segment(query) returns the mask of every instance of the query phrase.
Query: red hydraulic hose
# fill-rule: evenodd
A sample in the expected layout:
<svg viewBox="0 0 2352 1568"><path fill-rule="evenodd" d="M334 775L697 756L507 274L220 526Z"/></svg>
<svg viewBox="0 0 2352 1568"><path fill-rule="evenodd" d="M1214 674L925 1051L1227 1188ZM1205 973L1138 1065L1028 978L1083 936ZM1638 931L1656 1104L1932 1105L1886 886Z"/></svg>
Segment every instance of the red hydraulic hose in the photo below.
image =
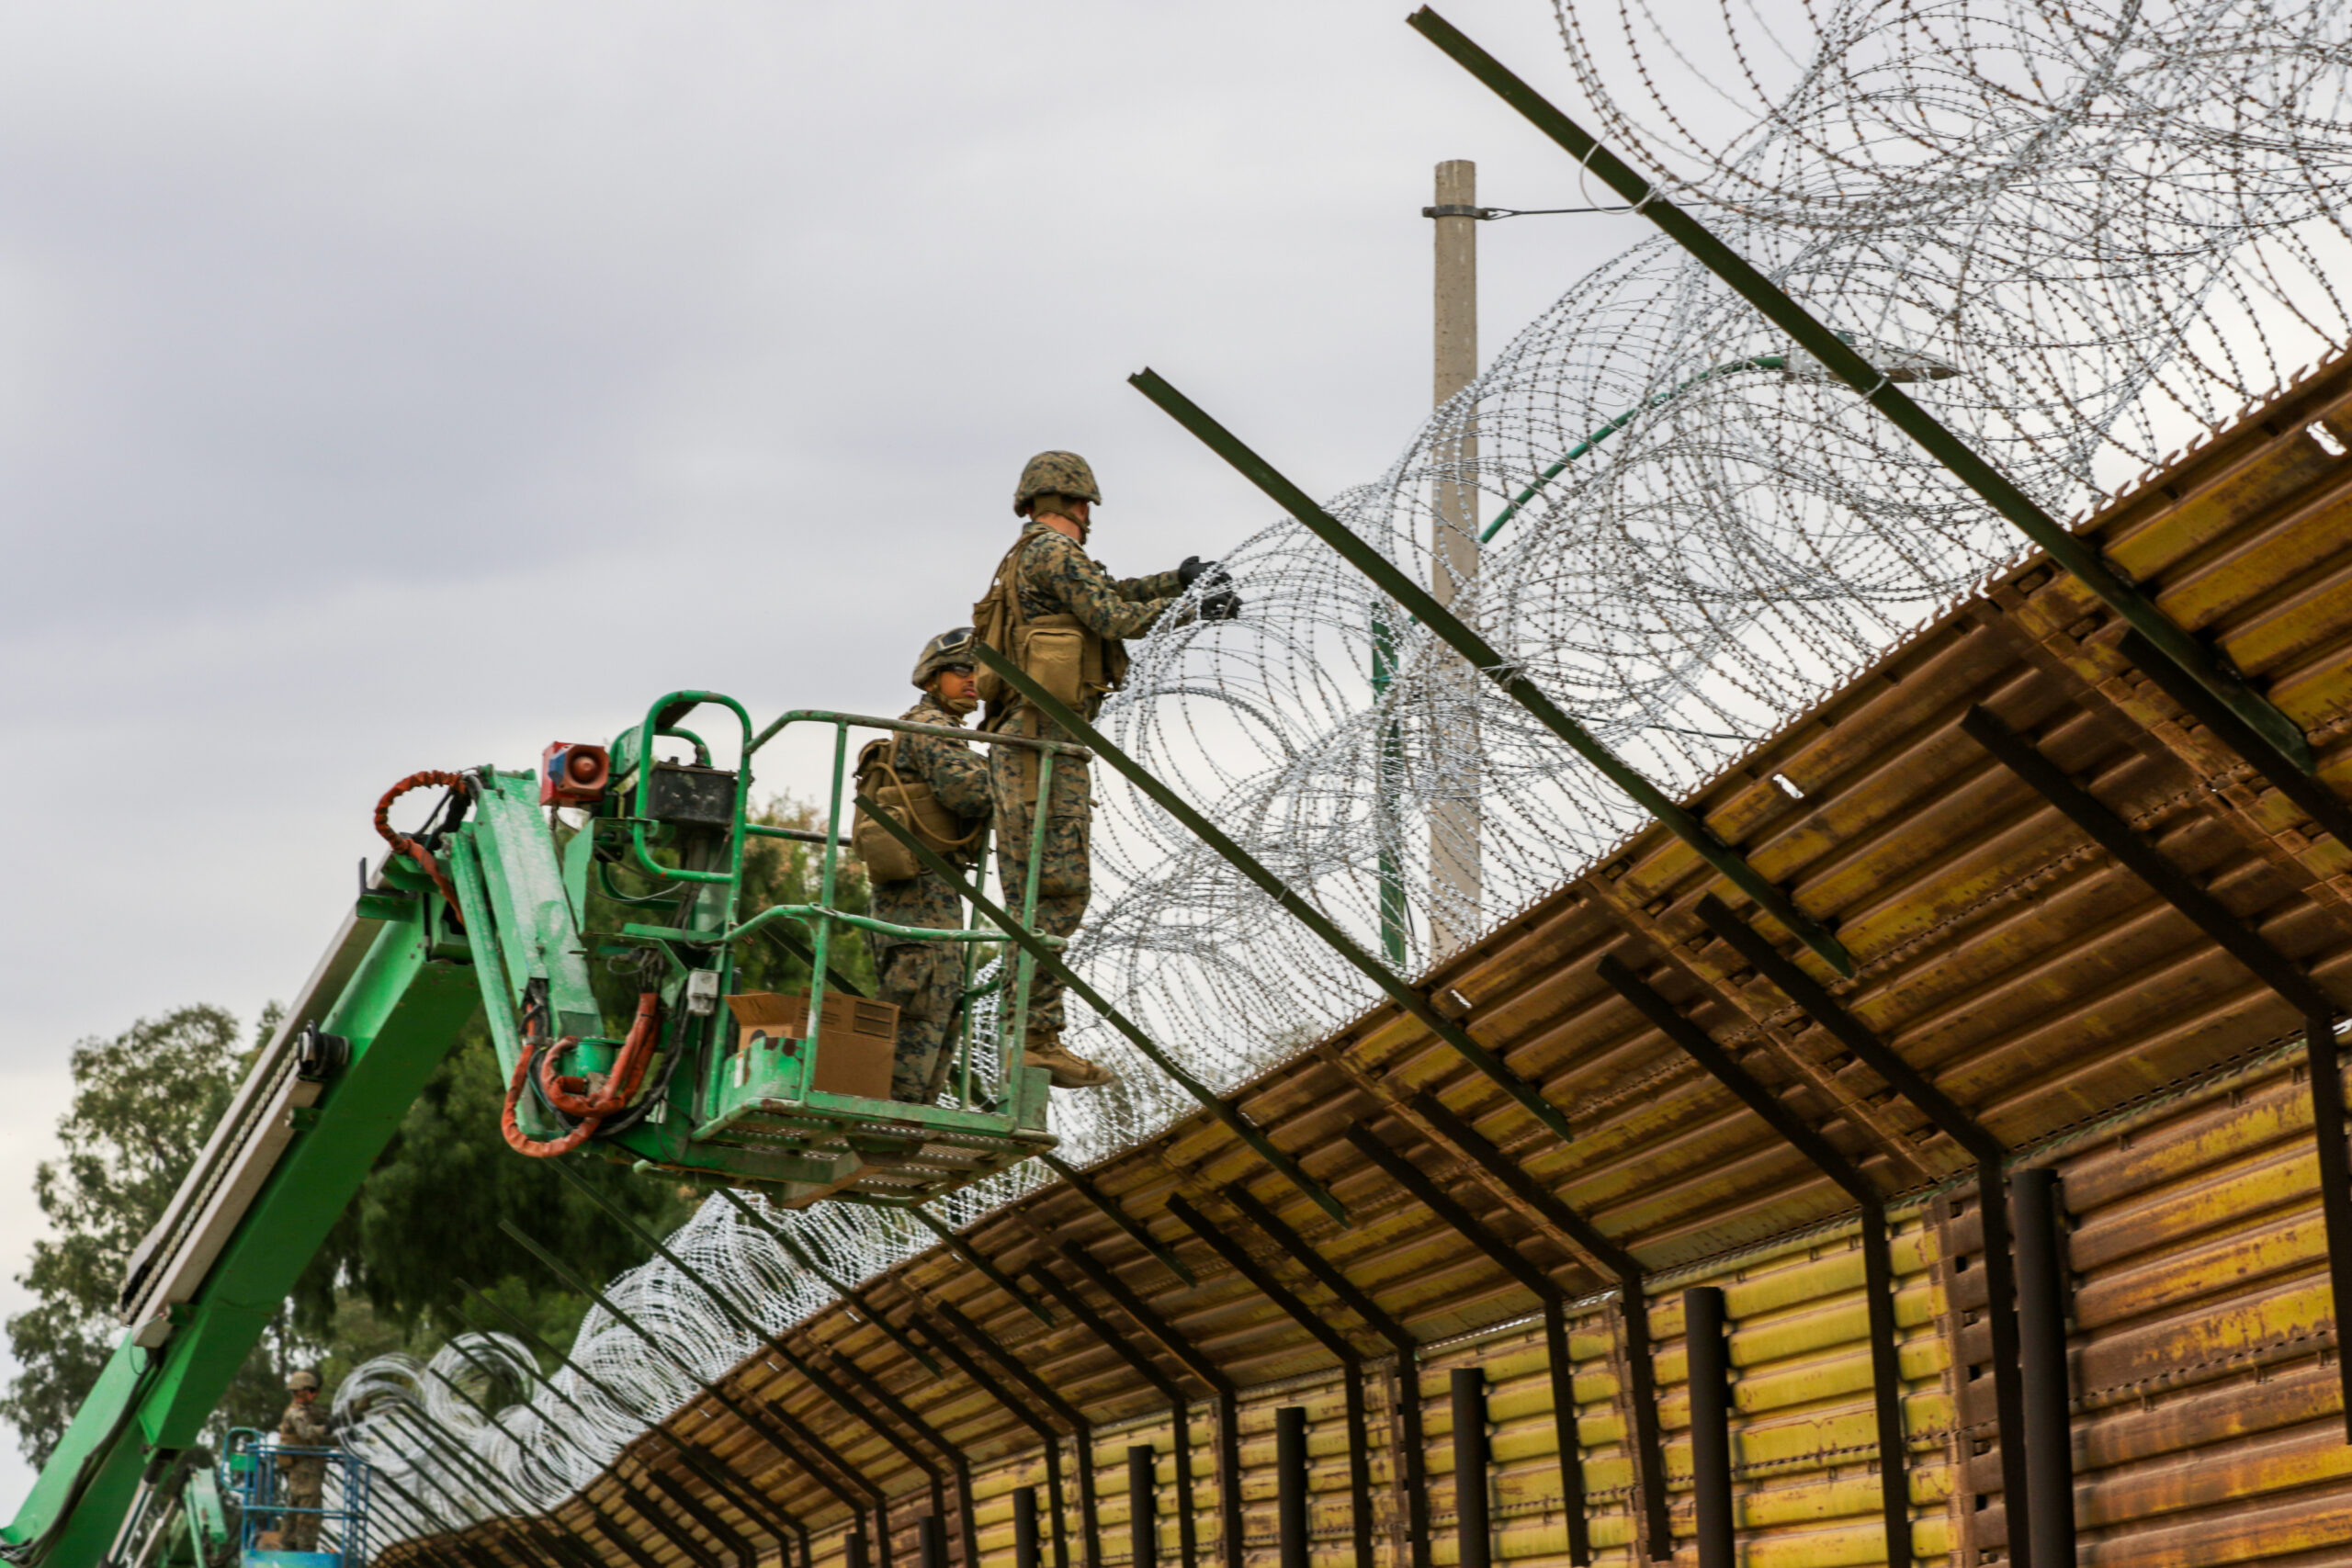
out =
<svg viewBox="0 0 2352 1568"><path fill-rule="evenodd" d="M556 1060L569 1043L560 1043L541 1058L538 1073L538 1086L549 1103L569 1116L606 1116L626 1108L641 1085L658 1033L660 1005L658 992L642 992L636 1019L601 1090L592 1095L578 1092L587 1087L584 1078L558 1077L554 1071Z"/></svg>
<svg viewBox="0 0 2352 1568"><path fill-rule="evenodd" d="M557 1058L578 1043L578 1037L562 1037L542 1052L537 1035L526 1036L507 1093L501 1126L509 1145L531 1157L549 1157L571 1152L595 1133L607 1117L626 1109L639 1091L658 1037L661 1010L658 991L641 993L636 1019L601 1091L588 1096L576 1091L586 1087L584 1079L558 1077L553 1070ZM558 1141L543 1142L528 1139L519 1129L514 1110L537 1058L539 1087L548 1102L565 1114L582 1117L582 1121Z"/></svg>
<svg viewBox="0 0 2352 1568"><path fill-rule="evenodd" d="M519 1055L505 1098L502 1120L502 1133L511 1147L530 1157L553 1157L571 1152L598 1130L605 1117L594 1114L579 1123L560 1139L550 1142L534 1141L523 1134L517 1122L516 1107L537 1049L526 1040ZM575 1042L570 1037L557 1043L558 1050Z"/></svg>
<svg viewBox="0 0 2352 1568"><path fill-rule="evenodd" d="M396 799L412 790L434 784L458 789L466 788L467 781L458 773L435 771L422 771L404 777L385 793L375 807L373 825L395 852L407 855L422 868L444 897L460 930L465 925L453 886L430 852L414 839L398 832L390 826L388 812Z"/></svg>

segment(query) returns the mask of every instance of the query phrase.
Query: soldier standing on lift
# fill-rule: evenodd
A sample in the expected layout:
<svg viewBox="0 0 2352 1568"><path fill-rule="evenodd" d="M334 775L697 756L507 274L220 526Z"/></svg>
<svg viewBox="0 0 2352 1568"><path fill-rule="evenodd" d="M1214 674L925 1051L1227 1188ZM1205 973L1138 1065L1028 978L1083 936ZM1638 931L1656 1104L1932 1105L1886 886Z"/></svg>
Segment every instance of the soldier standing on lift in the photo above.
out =
<svg viewBox="0 0 2352 1568"><path fill-rule="evenodd" d="M1136 580L1114 580L1082 549L1101 492L1088 463L1075 453L1050 450L1029 460L1017 485L1012 509L1025 525L974 611L978 636L1085 719L1096 717L1105 694L1123 684L1128 663L1124 640L1152 628L1176 596L1216 565L1193 556L1176 570ZM1091 891L1091 784L1085 766L1057 757L1042 847L1035 930L1067 938L1079 928ZM1025 748L991 747L989 763L1000 876L1006 906L1018 913L1025 890L1039 775L1037 753ZM1024 1063L1046 1068L1058 1089L1098 1087L1112 1080L1109 1070L1066 1049L1063 986L1041 972L1033 982L1023 1043ZM982 728L998 733L1051 739L1070 739L989 675L982 674L978 688L989 711ZM1239 614L1240 597L1227 589L1202 600L1201 619L1229 619Z"/></svg>
<svg viewBox="0 0 2352 1568"><path fill-rule="evenodd" d="M991 807L987 767L967 744L941 737L897 733L868 744L859 759L859 789L953 865L966 864ZM891 1098L906 1103L934 1102L956 1053L950 1048L964 984L962 944L867 934L879 982L879 998L899 1008ZM872 917L894 925L953 929L963 923L959 897L879 828L859 830L855 842L870 876ZM910 677L924 698L900 716L904 721L958 728L978 704L974 692L971 627L959 627L927 642Z"/></svg>
<svg viewBox="0 0 2352 1568"><path fill-rule="evenodd" d="M289 1508L308 1511L281 1515L280 1535L286 1551L314 1551L318 1549L327 1459L322 1452L292 1453L280 1451L275 1461L284 1482L284 1501ZM317 1373L306 1370L294 1371L286 1379L291 1400L281 1417L277 1432L281 1449L321 1450L333 1446L333 1428L326 1412L317 1406L322 1385Z"/></svg>

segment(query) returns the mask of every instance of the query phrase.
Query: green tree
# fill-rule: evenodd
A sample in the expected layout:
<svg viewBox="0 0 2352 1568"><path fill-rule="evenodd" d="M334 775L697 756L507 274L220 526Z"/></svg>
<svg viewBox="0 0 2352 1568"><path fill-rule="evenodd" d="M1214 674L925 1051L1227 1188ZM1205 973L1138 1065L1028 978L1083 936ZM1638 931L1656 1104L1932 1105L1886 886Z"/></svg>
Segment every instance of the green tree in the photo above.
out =
<svg viewBox="0 0 2352 1568"><path fill-rule="evenodd" d="M559 1345L566 1342L587 1305L503 1233L502 1221L512 1221L594 1282L642 1261L647 1250L543 1160L522 1157L506 1146L500 1127L506 1082L484 1029L469 1028L426 1084L295 1291L294 1323L304 1335L329 1342L354 1295L372 1309L368 1322L424 1348L462 1327L466 1283L487 1291ZM623 1165L590 1156L572 1156L570 1168L657 1235L679 1224L692 1213L691 1198L673 1182L639 1177ZM345 1328L363 1321L345 1315Z"/></svg>
<svg viewBox="0 0 2352 1568"><path fill-rule="evenodd" d="M6 1331L19 1371L0 1402L0 1415L16 1427L22 1452L37 1465L46 1461L110 1354L121 1330L114 1316L117 1293L130 1253L159 1217L223 1110L252 1053L241 1047L237 1021L220 1008L198 1004L136 1023L112 1039L85 1039L71 1055L75 1098L57 1128L63 1153L37 1168L34 1196L55 1234L35 1242L30 1265L17 1279L37 1303L7 1321ZM223 1409L236 1421L274 1415L282 1399L276 1372L290 1348L283 1333L269 1337L240 1372Z"/></svg>
<svg viewBox="0 0 2352 1568"><path fill-rule="evenodd" d="M817 846L793 840L757 837L747 851L740 906L745 917L778 904L818 904L821 888L821 850ZM811 972L805 954L809 934L799 926L773 924L762 930L774 934L769 941L738 953L738 988L785 993L807 990ZM876 984L873 964L863 933L839 927L833 931L831 968L870 996ZM834 908L863 915L870 909L870 889L865 869L844 841L837 862ZM821 831L819 808L786 796L767 802L753 818L765 826Z"/></svg>

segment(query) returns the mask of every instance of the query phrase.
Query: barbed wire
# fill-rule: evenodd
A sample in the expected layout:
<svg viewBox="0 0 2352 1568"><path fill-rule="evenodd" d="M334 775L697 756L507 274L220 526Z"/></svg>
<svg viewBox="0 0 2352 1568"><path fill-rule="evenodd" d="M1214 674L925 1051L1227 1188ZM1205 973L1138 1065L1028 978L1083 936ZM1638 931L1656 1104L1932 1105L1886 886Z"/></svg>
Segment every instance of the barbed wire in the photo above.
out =
<svg viewBox="0 0 2352 1568"><path fill-rule="evenodd" d="M1624 1L1557 9L1570 67L1595 130L2054 513L2087 508L2347 340L2346 306L2330 278L2352 255L2335 171L2352 160L2344 4L1844 0L1772 12L1724 0L1716 28ZM1453 609L1625 761L1671 794L1694 790L2021 549L2019 539L1954 479L1668 242L1649 239L1581 278L1422 427L1385 475L1332 499L1329 510L1425 585L1449 546L1476 536L1478 566ZM1235 622L1173 617L1136 646L1132 678L1102 716L1104 731L1371 950L1418 975L1445 933L1481 931L1594 865L1645 823L1645 814L1293 520L1279 520L1225 558L1248 612ZM1098 988L1216 1089L1237 1087L1373 1005L1376 989L1148 800L1098 766L1094 904L1071 958ZM404 1399L422 1405L541 1507L558 1501L695 1393L757 1344L675 1269L656 1263L612 1280L608 1295L672 1348L666 1361L600 1307L587 1314L565 1370L486 1416L435 1380L469 1386L464 1355L370 1362L337 1398L388 1397L356 1429L379 1462L494 1513L391 1417ZM931 1232L889 1211L836 1206L787 1214L751 1199L758 1222L710 1201L670 1244L768 1332L825 1309L834 1279L863 1280L933 1244ZM1066 1158L1088 1165L1191 1113L1194 1104L1072 998L1075 1044L1119 1072L1112 1089L1054 1098ZM960 1227L1049 1179L1035 1163L953 1195L934 1211ZM1442 486L1476 493L1477 515L1439 514ZM1433 862L1476 863L1476 879L1432 875ZM476 1359L527 1351L469 1336Z"/></svg>

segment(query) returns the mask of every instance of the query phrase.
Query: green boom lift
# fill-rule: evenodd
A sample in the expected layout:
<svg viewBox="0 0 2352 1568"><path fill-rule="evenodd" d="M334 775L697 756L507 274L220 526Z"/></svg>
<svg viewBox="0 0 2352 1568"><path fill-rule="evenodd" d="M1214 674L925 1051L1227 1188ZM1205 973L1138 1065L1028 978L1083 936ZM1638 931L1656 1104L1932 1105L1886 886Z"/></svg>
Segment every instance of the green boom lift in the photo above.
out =
<svg viewBox="0 0 2352 1568"><path fill-rule="evenodd" d="M995 927L910 931L835 908L852 728L924 732L1038 750L1042 789L1076 747L829 712L796 710L755 734L741 705L712 692L667 694L608 747L557 743L533 770L412 774L379 803L376 823L394 850L373 873L160 1221L133 1255L119 1295L124 1336L0 1543L0 1557L31 1568L90 1568L122 1558L126 1520L196 1441L230 1380L448 1047L480 1009L508 1080L505 1137L523 1155L604 1156L679 1179L761 1187L786 1207L829 1201L916 1205L1050 1149L1046 1074L977 1041L967 1005L947 1103L916 1106L873 1096L874 1053L888 1064L894 1016L845 989L830 961L845 928L976 944L1006 939ZM795 725L831 730L831 807L822 831L780 829L747 819L755 753ZM756 910L741 907L746 847L762 835L820 845L818 901ZM803 953L813 975L806 998L736 997L737 959L746 942L775 937ZM1001 1041L1020 1041L1035 960L1024 950L1003 984L975 985L967 956L967 998L997 998ZM386 813L399 794L435 785L446 792L420 833L395 833ZM735 766L720 766L686 719L714 709L741 729ZM591 986L593 964L609 964L633 977L634 1012L608 1018ZM868 1093L845 1092L842 1067L863 1059ZM1001 900L1032 919L1035 886ZM585 819L559 831L559 808ZM637 892L612 881L625 866Z"/></svg>

